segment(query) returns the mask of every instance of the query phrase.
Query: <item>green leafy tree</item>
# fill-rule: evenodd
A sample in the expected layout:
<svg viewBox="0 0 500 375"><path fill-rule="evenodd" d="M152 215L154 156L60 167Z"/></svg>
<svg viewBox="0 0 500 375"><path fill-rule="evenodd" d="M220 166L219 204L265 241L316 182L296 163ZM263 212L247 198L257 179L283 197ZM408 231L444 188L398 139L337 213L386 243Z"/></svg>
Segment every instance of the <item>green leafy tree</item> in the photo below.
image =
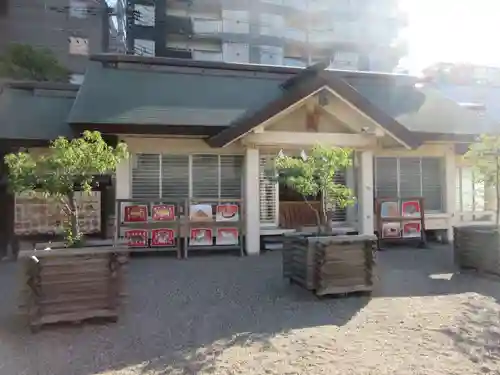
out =
<svg viewBox="0 0 500 375"><path fill-rule="evenodd" d="M37 49L29 45L23 44L10 44L4 55L0 56L0 76L18 80L50 81L59 82L68 82L70 71L61 65L52 51L46 48Z"/></svg>
<svg viewBox="0 0 500 375"><path fill-rule="evenodd" d="M482 135L478 140L470 146L468 151L464 156L464 160L473 167L475 182L484 183L485 188L489 186L494 186L496 190L496 225L500 226L500 136L496 135Z"/></svg>
<svg viewBox="0 0 500 375"><path fill-rule="evenodd" d="M40 192L44 197L57 199L62 204L64 213L68 219L65 227L67 245L75 247L81 245L83 237L79 227L78 218L78 208L75 196L75 190L80 189L85 192L89 193L95 176L109 173L116 170L117 165L128 156L127 145L121 142L115 147L111 147L104 141L99 132L93 132L85 131L82 137L70 140L60 137L53 141L46 155L37 156L24 152L10 154L5 157L5 161L9 169L9 182L12 189L15 193L32 192Z"/></svg>
<svg viewBox="0 0 500 375"><path fill-rule="evenodd" d="M275 160L273 170L274 178L282 184L294 190L301 195L306 203L314 212L316 216L318 233L322 228L328 230L329 224L328 212L332 210L337 206L343 208L354 203L355 199L352 191L348 187L334 182L335 174L343 170L352 164L352 151L348 149L336 148L327 148L317 144L311 151L309 155L304 154L299 158L293 157L280 154ZM310 204L308 197L315 197L321 195L322 208L321 213Z"/></svg>

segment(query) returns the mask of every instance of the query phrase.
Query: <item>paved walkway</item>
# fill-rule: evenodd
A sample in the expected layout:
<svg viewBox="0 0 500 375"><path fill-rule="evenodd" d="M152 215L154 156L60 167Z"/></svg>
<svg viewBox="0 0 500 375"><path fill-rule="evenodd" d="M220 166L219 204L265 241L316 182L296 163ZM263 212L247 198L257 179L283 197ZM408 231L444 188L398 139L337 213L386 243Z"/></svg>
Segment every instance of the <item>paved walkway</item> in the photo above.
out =
<svg viewBox="0 0 500 375"><path fill-rule="evenodd" d="M0 375L67 375L250 374L378 374L500 374L500 281L454 274L449 251L445 247L431 250L392 250L378 254L380 279L375 298L318 299L281 279L280 253L272 253L251 259L228 256L193 257L186 261L158 258L134 259L129 270L129 298L123 318L116 324L50 328L32 336L14 315L17 276L15 264L0 264L0 280L3 290L0 299Z"/></svg>

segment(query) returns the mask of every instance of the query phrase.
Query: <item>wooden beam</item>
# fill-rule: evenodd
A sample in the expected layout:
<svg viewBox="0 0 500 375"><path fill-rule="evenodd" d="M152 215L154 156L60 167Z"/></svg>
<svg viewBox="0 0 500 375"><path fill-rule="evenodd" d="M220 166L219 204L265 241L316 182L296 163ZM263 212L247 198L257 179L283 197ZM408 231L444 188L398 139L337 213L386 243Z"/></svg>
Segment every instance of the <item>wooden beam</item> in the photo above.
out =
<svg viewBox="0 0 500 375"><path fill-rule="evenodd" d="M317 144L328 146L346 147L360 149L375 147L377 142L375 135L355 134L333 133L318 133L296 132L290 132L268 131L268 132L249 134L242 139L243 143L248 145L267 146L276 146L280 147L289 146L313 146Z"/></svg>

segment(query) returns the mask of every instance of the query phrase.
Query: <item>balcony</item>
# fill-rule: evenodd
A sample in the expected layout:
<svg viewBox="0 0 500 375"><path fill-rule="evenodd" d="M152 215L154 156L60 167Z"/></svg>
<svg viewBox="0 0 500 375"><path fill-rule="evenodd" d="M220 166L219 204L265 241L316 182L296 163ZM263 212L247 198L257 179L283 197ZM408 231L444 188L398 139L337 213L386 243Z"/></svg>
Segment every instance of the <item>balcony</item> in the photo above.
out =
<svg viewBox="0 0 500 375"><path fill-rule="evenodd" d="M191 18L171 15L166 15L165 20L165 29L168 34L179 34L183 35L185 34L189 35L193 34L193 23Z"/></svg>
<svg viewBox="0 0 500 375"><path fill-rule="evenodd" d="M194 18L192 21L194 33L198 35L209 35L221 33L223 30L223 24L221 20L216 20L198 19Z"/></svg>

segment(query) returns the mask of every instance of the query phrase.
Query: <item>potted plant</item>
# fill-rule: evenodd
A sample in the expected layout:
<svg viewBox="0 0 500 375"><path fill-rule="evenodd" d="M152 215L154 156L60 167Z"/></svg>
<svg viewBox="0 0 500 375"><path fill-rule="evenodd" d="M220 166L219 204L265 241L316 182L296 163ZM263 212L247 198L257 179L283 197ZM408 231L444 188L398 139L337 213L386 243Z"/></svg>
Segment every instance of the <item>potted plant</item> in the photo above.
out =
<svg viewBox="0 0 500 375"><path fill-rule="evenodd" d="M484 184L485 188L495 188L496 209L495 214L495 223L488 224L480 223L476 224L460 225L454 227L454 241L453 243L456 263L462 268L471 268L481 272L500 274L500 236L499 232L500 216L500 136L494 135L482 135L475 143L471 144L467 152L464 156L464 161L472 167L475 182Z"/></svg>
<svg viewBox="0 0 500 375"><path fill-rule="evenodd" d="M111 246L101 247L86 241L81 230L79 220L79 208L75 193L79 190L86 194L91 191L95 176L113 172L121 161L128 157L127 148L124 143L120 143L115 147L111 147L104 141L99 132L86 131L82 137L69 140L61 136L52 142L46 153L37 156L27 152L20 152L7 155L5 161L9 172L9 183L14 193L38 193L59 203L67 220L63 224L65 234L63 242L55 243L29 251L19 252L19 258L24 264L23 270L26 283L24 291L25 304L31 327L36 329L43 324L62 321L79 321L96 317L117 318L117 310L121 288L121 255L127 250Z"/></svg>
<svg viewBox="0 0 500 375"><path fill-rule="evenodd" d="M317 229L315 237L302 234L288 237L283 250L283 270L285 276L318 294L335 294L371 290L373 257L372 250L373 236L335 236L332 232L330 213L337 207L343 208L356 202L352 191L347 187L334 181L335 174L352 165L352 150L337 148L329 148L317 145L306 155L305 151L299 158L279 154L274 163L274 176L277 181L299 193L308 205L308 197L321 195L321 211L309 205L315 213L317 221Z"/></svg>

